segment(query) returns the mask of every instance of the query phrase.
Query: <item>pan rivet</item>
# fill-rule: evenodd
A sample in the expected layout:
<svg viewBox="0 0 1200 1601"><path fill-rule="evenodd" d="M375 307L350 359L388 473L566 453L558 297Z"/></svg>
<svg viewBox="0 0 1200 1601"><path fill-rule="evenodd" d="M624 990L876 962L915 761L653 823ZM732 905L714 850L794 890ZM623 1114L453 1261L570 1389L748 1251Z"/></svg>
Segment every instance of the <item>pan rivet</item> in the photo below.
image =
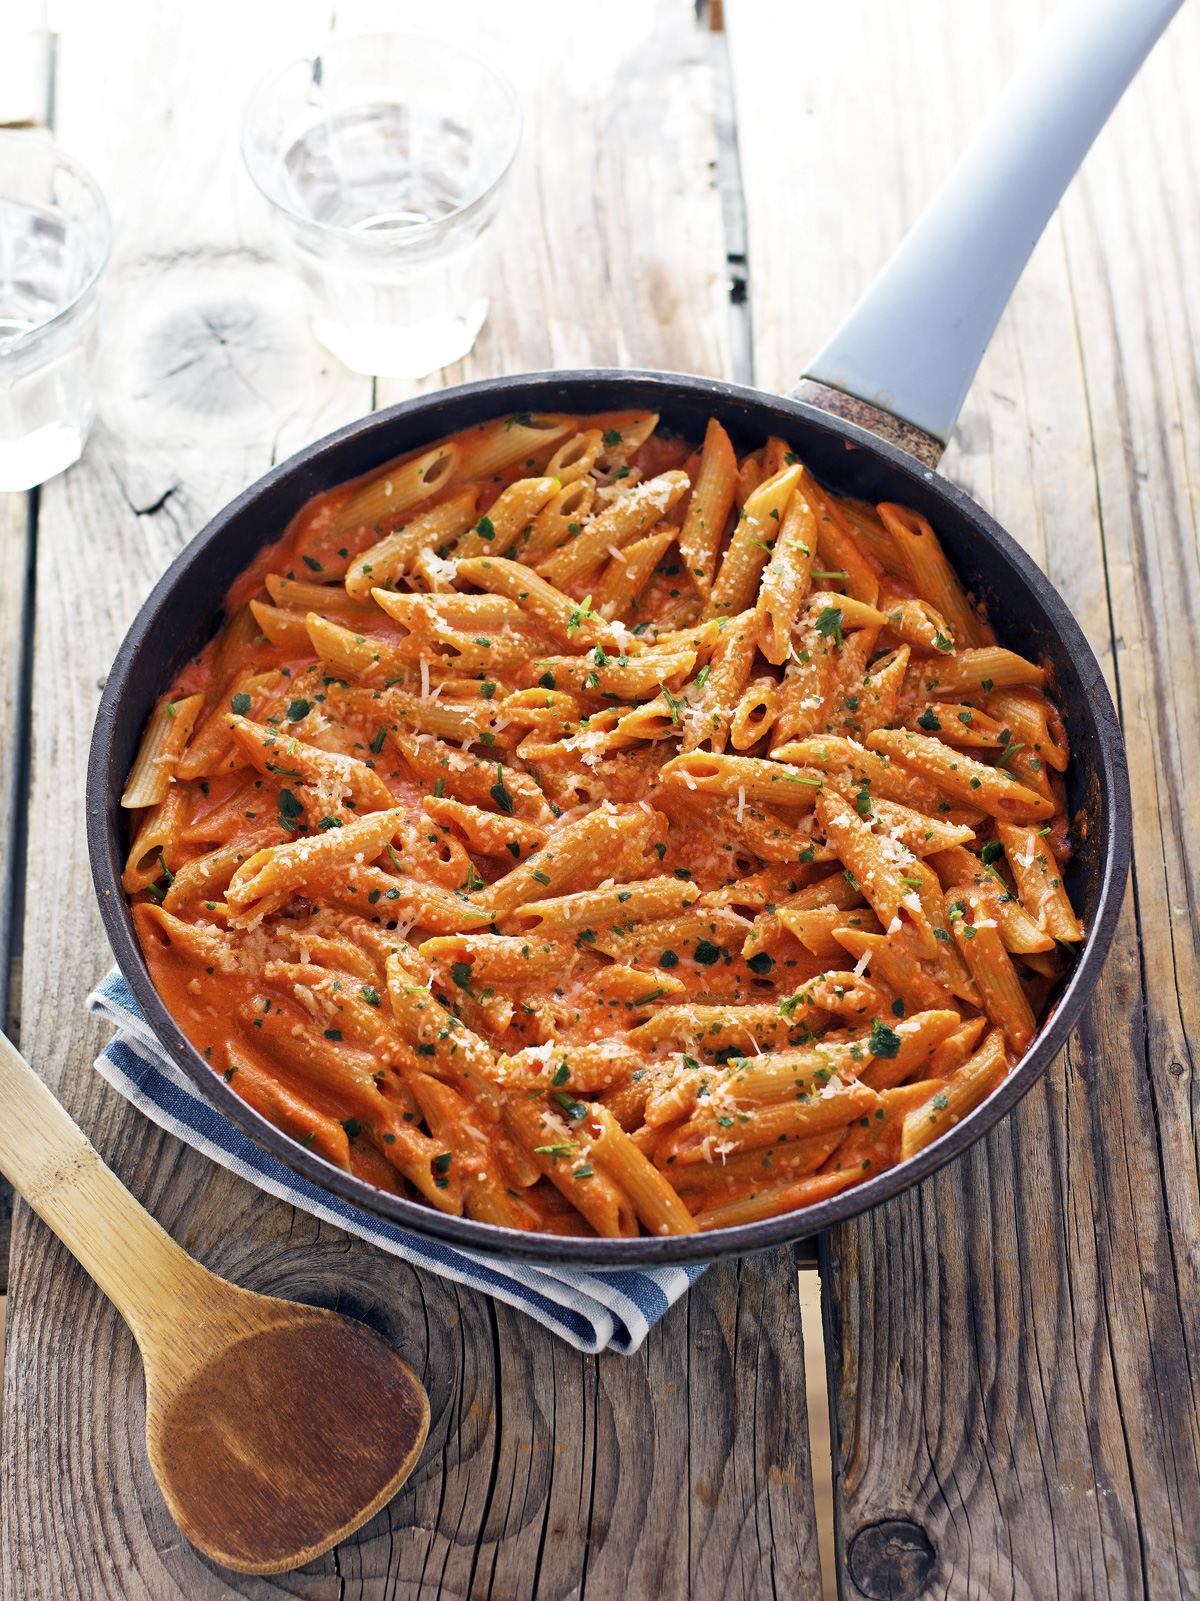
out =
<svg viewBox="0 0 1200 1601"><path fill-rule="evenodd" d="M889 1519L862 1527L850 1542L847 1553L847 1563L852 1578L861 1593L872 1601L915 1601L925 1589L934 1569L936 1553L927 1535L919 1525L906 1519Z"/></svg>

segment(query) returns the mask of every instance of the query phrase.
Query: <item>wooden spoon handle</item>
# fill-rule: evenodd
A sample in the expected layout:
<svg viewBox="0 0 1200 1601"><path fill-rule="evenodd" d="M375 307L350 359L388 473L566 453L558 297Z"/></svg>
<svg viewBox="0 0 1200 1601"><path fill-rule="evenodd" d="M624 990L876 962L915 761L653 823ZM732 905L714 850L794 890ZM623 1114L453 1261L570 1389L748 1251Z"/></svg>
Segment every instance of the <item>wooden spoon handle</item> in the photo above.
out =
<svg viewBox="0 0 1200 1601"><path fill-rule="evenodd" d="M221 1284L177 1245L114 1175L61 1104L6 1037L0 1033L0 1170L74 1255L121 1312L144 1351L171 1321L170 1304L181 1289L211 1288Z"/></svg>

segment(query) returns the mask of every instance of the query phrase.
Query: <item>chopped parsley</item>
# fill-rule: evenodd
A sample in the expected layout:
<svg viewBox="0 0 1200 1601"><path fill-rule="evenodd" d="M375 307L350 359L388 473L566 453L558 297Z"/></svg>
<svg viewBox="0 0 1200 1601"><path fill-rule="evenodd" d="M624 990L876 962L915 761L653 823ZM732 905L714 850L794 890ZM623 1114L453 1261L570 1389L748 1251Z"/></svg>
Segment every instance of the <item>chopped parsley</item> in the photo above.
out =
<svg viewBox="0 0 1200 1601"><path fill-rule="evenodd" d="M873 1056L880 1059L891 1059L898 1056L901 1046L901 1038L891 1027L873 1018L871 1031L868 1042L868 1048Z"/></svg>

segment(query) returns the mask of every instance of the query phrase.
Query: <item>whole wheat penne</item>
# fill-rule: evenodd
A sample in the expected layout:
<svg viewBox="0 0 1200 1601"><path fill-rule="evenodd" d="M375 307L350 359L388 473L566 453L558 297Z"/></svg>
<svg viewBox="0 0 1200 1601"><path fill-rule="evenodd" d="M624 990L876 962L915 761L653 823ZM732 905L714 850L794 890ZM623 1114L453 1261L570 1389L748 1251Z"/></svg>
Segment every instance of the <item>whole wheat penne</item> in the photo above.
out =
<svg viewBox="0 0 1200 1601"><path fill-rule="evenodd" d="M592 1103L590 1120L595 1132L589 1151L590 1159L627 1195L638 1218L653 1235L694 1232L696 1227L689 1212L665 1178L645 1157L604 1106Z"/></svg>
<svg viewBox="0 0 1200 1601"><path fill-rule="evenodd" d="M975 837L972 829L962 824L947 822L944 818L874 796L869 789L857 784L845 769L829 769L822 775L828 787L852 803L859 815L870 821L879 831L902 844L916 857L923 858L935 852L965 844Z"/></svg>
<svg viewBox="0 0 1200 1601"><path fill-rule="evenodd" d="M1002 845L1024 909L1042 932L1055 940L1077 942L1083 938L1083 929L1072 908L1062 882L1061 869L1046 842L1036 830L998 822L997 835Z"/></svg>
<svg viewBox="0 0 1200 1601"><path fill-rule="evenodd" d="M410 508L429 498L452 483L462 458L461 446L446 442L402 464L391 466L376 474L350 497L333 521L333 534L348 534L360 528L372 528L398 517Z"/></svg>
<svg viewBox="0 0 1200 1601"><path fill-rule="evenodd" d="M1022 784L1001 768L990 766L931 737L906 730L876 729L867 738L868 749L884 755L910 772L929 781L946 794L956 796L965 805L971 806L998 818L1016 822L1047 820L1054 815L1055 806Z"/></svg>
<svg viewBox="0 0 1200 1601"><path fill-rule="evenodd" d="M747 499L742 509L706 607L706 616L733 616L743 612L755 604L762 572L780 536L784 518L801 472L800 466L793 464L760 484Z"/></svg>
<svg viewBox="0 0 1200 1601"><path fill-rule="evenodd" d="M831 498L864 547L887 575L907 579L907 568L890 535L885 528L874 506L870 502L846 496L835 496Z"/></svg>
<svg viewBox="0 0 1200 1601"><path fill-rule="evenodd" d="M204 698L200 693L178 699L166 698L157 705L145 729L136 759L121 800L122 808L133 809L157 805L166 798L182 752L190 737Z"/></svg>
<svg viewBox="0 0 1200 1601"><path fill-rule="evenodd" d="M521 906L500 919L502 933L527 935L550 939L566 936L599 924L609 927L618 923L628 932L634 923L663 919L696 903L698 892L690 882L673 877L653 877L641 881L543 899L527 906Z"/></svg>
<svg viewBox="0 0 1200 1601"><path fill-rule="evenodd" d="M731 1151L761 1149L785 1139L805 1138L847 1125L851 1119L870 1115L878 1103L878 1095L863 1083L834 1081L802 1102L794 1098L761 1104L749 1103L751 1109L740 1117L735 1113L722 1123L722 1102L703 1103L683 1127L665 1136L655 1148L655 1163L661 1168L711 1161L720 1156L722 1148Z"/></svg>
<svg viewBox="0 0 1200 1601"><path fill-rule="evenodd" d="M693 1044L700 1051L726 1050L731 1047L750 1053L777 1047L793 1035L806 1032L809 1023L817 1022L828 1015L813 1008L798 1008L785 1018L776 1005L720 1006L689 1003L662 1007L627 1035L629 1042L644 1047L671 1041Z"/></svg>
<svg viewBox="0 0 1200 1601"><path fill-rule="evenodd" d="M606 620L630 618L636 610L637 599L645 588L655 568L678 533L671 525L662 525L660 529L620 550L614 550L596 591L595 608Z"/></svg>
<svg viewBox="0 0 1200 1601"><path fill-rule="evenodd" d="M994 688L988 695L986 703L989 715L1009 730L1014 741L1023 745L1026 752L1057 771L1065 771L1069 760L1068 746L1061 718L1041 690L1032 687Z"/></svg>
<svg viewBox="0 0 1200 1601"><path fill-rule="evenodd" d="M616 856L618 844L633 831L650 833L654 820L636 807L621 808L608 805L560 829L538 850L496 882L479 893L480 899L498 919L529 903L548 899L569 889L573 876L586 864L608 861Z"/></svg>
<svg viewBox="0 0 1200 1601"><path fill-rule="evenodd" d="M817 1171L845 1140L847 1129L842 1128L799 1139L789 1140L775 1147L727 1155L719 1162L690 1164L668 1172L669 1182L694 1215L707 1208L761 1192L765 1181L780 1185L793 1183Z"/></svg>
<svg viewBox="0 0 1200 1601"><path fill-rule="evenodd" d="M787 659L791 636L801 609L801 602L816 555L817 539L815 516L801 488L797 488L792 495L772 549L769 563L763 576L756 604L757 631L759 647L766 659L776 665L782 665Z"/></svg>
<svg viewBox="0 0 1200 1601"><path fill-rule="evenodd" d="M348 596L360 600L368 599L373 589L390 584L410 570L421 551L447 548L475 522L479 485L468 485L444 497L436 504L403 523L352 560L345 575L344 584Z"/></svg>
<svg viewBox="0 0 1200 1601"><path fill-rule="evenodd" d="M516 982L553 973L562 973L572 965L572 944L545 938L466 933L432 938L421 945L421 953L432 965L448 973L453 965L462 964L470 969L469 974L462 978L463 987L497 981Z"/></svg>
<svg viewBox="0 0 1200 1601"><path fill-rule="evenodd" d="M979 1016L965 1021L939 1045L928 1065L928 1077L932 1079L946 1079L969 1059L987 1026L987 1017Z"/></svg>
<svg viewBox="0 0 1200 1601"><path fill-rule="evenodd" d="M780 922L817 958L831 964L838 962L843 958L843 948L834 936L834 930L844 928L875 934L882 934L883 927L874 911L865 906L848 911L834 906L810 909L778 908L776 914Z"/></svg>
<svg viewBox="0 0 1200 1601"><path fill-rule="evenodd" d="M592 508L595 492L593 482L589 478L559 479L562 486L546 503L533 521L521 530L515 553L523 562L531 562L547 554L566 541L578 535ZM548 475L556 476L550 468Z"/></svg>
<svg viewBox="0 0 1200 1601"><path fill-rule="evenodd" d="M869 798L892 801L934 817L946 815L942 806L945 796L936 784L892 760L886 753L839 735L814 735L773 749L772 758L826 773L832 777L838 771L846 773L856 789L866 788Z"/></svg>
<svg viewBox="0 0 1200 1601"><path fill-rule="evenodd" d="M762 802L803 811L811 811L824 782L822 774L810 769L794 768L782 763L762 759L708 752L695 751L674 757L661 768L663 783L682 787L691 792L710 793Z"/></svg>
<svg viewBox="0 0 1200 1601"><path fill-rule="evenodd" d="M632 655L642 649L640 641L620 641L609 623L592 612L588 606L574 601L525 565L514 561L492 561L486 558L459 561L456 571L459 579L516 601L530 618L561 644L578 650L593 649L598 643L619 652L623 642Z"/></svg>
<svg viewBox="0 0 1200 1601"><path fill-rule="evenodd" d="M194 913L204 902L215 903L222 900L228 883L240 864L261 849L281 842L287 835L279 826L271 825L244 832L210 852L190 860L173 870L173 879L166 891L162 904L168 912L183 914L189 911Z"/></svg>
<svg viewBox="0 0 1200 1601"><path fill-rule="evenodd" d="M559 445L547 463L546 471L548 476L557 477L565 487L585 478L592 470L603 449L603 430L593 427L574 434Z"/></svg>
<svg viewBox="0 0 1200 1601"><path fill-rule="evenodd" d="M685 473L672 471L637 485L622 498L590 519L580 534L536 564L536 569L547 581L560 587L608 558L611 545L621 548L642 536L670 510L690 486Z"/></svg>
<svg viewBox="0 0 1200 1601"><path fill-rule="evenodd" d="M907 716L901 719L912 732L935 733L945 743L956 746L976 746L993 750L997 755L1003 752L1011 737L1008 730L992 716L968 704L925 700L907 703Z"/></svg>
<svg viewBox="0 0 1200 1601"><path fill-rule="evenodd" d="M738 465L726 432L715 419L710 419L706 431L699 469L688 505L687 514L678 540L688 571L701 595L707 601L711 595L717 554L733 502Z"/></svg>
<svg viewBox="0 0 1200 1601"><path fill-rule="evenodd" d="M545 455L573 430L573 419L553 414L521 413L477 425L459 435L461 455L450 481L454 486L469 480L487 481L512 465Z"/></svg>
<svg viewBox="0 0 1200 1601"><path fill-rule="evenodd" d="M844 926L834 931L834 938L856 959L866 959L867 969L872 978L880 978L902 998L908 1011L954 1011L954 996L946 987L936 981L924 968L912 944L898 936L876 935Z"/></svg>
<svg viewBox="0 0 1200 1601"><path fill-rule="evenodd" d="M332 828L315 837L293 841L261 851L244 863L233 876L226 897L229 904L243 911L281 893L290 893L311 874L332 866L355 861L370 863L399 832L405 817L401 808L391 808L338 828Z"/></svg>
<svg viewBox="0 0 1200 1601"><path fill-rule="evenodd" d="M901 1160L908 1160L978 1106L1006 1075L1008 1068L1003 1033L997 1028L989 1034L976 1054L946 1080L921 1104L910 1109L905 1116L901 1145Z"/></svg>
<svg viewBox="0 0 1200 1601"><path fill-rule="evenodd" d="M913 856L899 841L873 833L869 823L836 794L823 790L816 799L816 813L825 833L889 933L907 932L920 952L932 955L937 947L923 906L915 891L920 881L908 870Z"/></svg>
<svg viewBox="0 0 1200 1601"><path fill-rule="evenodd" d="M934 1077L933 1064L939 1049L963 1027L960 1015L955 1009L922 1011L874 1030L873 1059L860 1075L860 1081L881 1092L891 1089L918 1075L923 1078ZM893 1038L885 1038L884 1027Z"/></svg>
<svg viewBox="0 0 1200 1601"><path fill-rule="evenodd" d="M368 592L362 598L351 596L339 585L317 583L273 573L267 573L264 582L273 605L286 611L303 615L312 609L323 615L332 611L344 618L372 619L378 624L379 614Z"/></svg>
<svg viewBox="0 0 1200 1601"><path fill-rule="evenodd" d="M307 618L312 612L293 611L254 600L248 605L262 636L271 644L293 651L303 651L310 646L307 628Z"/></svg>
<svg viewBox="0 0 1200 1601"><path fill-rule="evenodd" d="M583 1094L595 1095L623 1082L644 1066L644 1057L637 1051L618 1039L561 1046L552 1041L508 1055L498 1069L507 1090L518 1089L526 1093L541 1090L558 1106ZM644 973L639 980L644 985Z"/></svg>
<svg viewBox="0 0 1200 1601"><path fill-rule="evenodd" d="M831 1198L854 1183L860 1181L861 1174L857 1171L818 1173L780 1187L764 1189L744 1197L704 1208L695 1214L694 1220L698 1230L704 1232L734 1227L797 1211Z"/></svg>
<svg viewBox="0 0 1200 1601"><path fill-rule="evenodd" d="M253 1057L241 1042L227 1041L225 1048L225 1065L223 1076L228 1084L237 1078L237 1093L252 1107L299 1142L345 1171L350 1171L349 1140L345 1128L335 1117L315 1109L305 1097L279 1078Z"/></svg>
<svg viewBox="0 0 1200 1601"><path fill-rule="evenodd" d="M980 646L986 642L981 623L948 561L928 521L919 514L892 503L880 503L877 508L878 515L904 561L911 584L917 594L931 603L950 625L955 640L965 646Z"/></svg>
<svg viewBox="0 0 1200 1601"><path fill-rule="evenodd" d="M501 813L492 813L446 796L440 797L426 796L422 803L423 810L442 829L456 828L463 833L472 851L485 855L508 856L518 860L546 843L547 831L536 824Z"/></svg>
<svg viewBox="0 0 1200 1601"><path fill-rule="evenodd" d="M601 430L602 446L598 461L603 470L619 469L658 427L659 417L656 413L632 410L594 414L588 420L589 426Z"/></svg>
<svg viewBox="0 0 1200 1601"><path fill-rule="evenodd" d="M1016 1053L1023 1052L1031 1041L1036 1028L1036 1022L1013 963L1005 950L994 921L987 917L986 902L975 887L956 887L945 892L946 915L955 941L979 987L988 1018L1002 1030L1008 1046Z"/></svg>
<svg viewBox="0 0 1200 1601"><path fill-rule="evenodd" d="M837 582L844 583L847 595L873 607L878 597L878 577L870 559L866 555L836 500L821 489L806 468L801 487L815 513L819 560L823 571L844 574Z"/></svg>
<svg viewBox="0 0 1200 1601"><path fill-rule="evenodd" d="M675 684L685 679L695 665L695 652L652 649L633 657L613 656L598 646L582 657L553 656L534 660L524 669L527 678L548 688L576 693L612 694L626 699L653 694L664 682Z"/></svg>
<svg viewBox="0 0 1200 1601"><path fill-rule="evenodd" d="M532 533L535 518L562 486L555 477L523 478L505 488L472 529L461 535L455 547L454 556L467 559L487 555L492 558L502 557L515 545L522 543L522 536L526 528Z"/></svg>
<svg viewBox="0 0 1200 1601"><path fill-rule="evenodd" d="M543 1096L530 1101L522 1091L506 1097L506 1114L515 1133L543 1173L586 1219L600 1236L612 1238L637 1234L637 1221L631 1201L622 1188L602 1169L598 1171L590 1158L590 1138L579 1134L577 1125L569 1124L564 1113L548 1104Z"/></svg>
<svg viewBox="0 0 1200 1601"><path fill-rule="evenodd" d="M888 628L907 643L944 655L953 652L955 643L950 625L936 608L926 601L919 599L880 597L879 608L884 614Z"/></svg>
<svg viewBox="0 0 1200 1601"><path fill-rule="evenodd" d="M300 787L306 808L317 814L313 819L332 814L347 819L347 798L361 811L377 811L393 805L393 795L378 774L361 759L323 750L232 713L226 720L236 743L258 770Z"/></svg>
<svg viewBox="0 0 1200 1601"><path fill-rule="evenodd" d="M495 806L509 816L509 805L492 792L503 787L510 800L512 814L537 820L548 811L539 786L528 775L508 769L497 770L498 764L489 759L471 755L435 737L414 735L402 727L388 732L388 738L401 753L416 778L429 790L472 803Z"/></svg>
<svg viewBox="0 0 1200 1601"><path fill-rule="evenodd" d="M781 708L771 739L771 758L777 759L780 751L793 742L811 735L817 727L817 716L824 702L834 663L833 641L819 633L815 627L800 625L797 637L789 647L789 655L781 687Z"/></svg>
<svg viewBox="0 0 1200 1601"><path fill-rule="evenodd" d="M960 650L910 664L904 688L904 697L915 701L924 697L949 698L976 691L989 692L993 686L1040 686L1044 681L1044 670L1013 652L997 646L983 646Z"/></svg>
<svg viewBox="0 0 1200 1601"><path fill-rule="evenodd" d="M756 647L756 628L754 612L745 612L737 617L721 620L725 627L713 649L704 682L699 675L696 680L700 693L688 701L688 710L682 722L682 751L687 753L706 743L714 751L724 751L737 705L751 674Z"/></svg>
<svg viewBox="0 0 1200 1601"><path fill-rule="evenodd" d="M766 736L777 722L781 706L781 699L777 679L764 675L751 681L742 692L731 722L729 741L738 752L748 750Z"/></svg>
<svg viewBox="0 0 1200 1601"><path fill-rule="evenodd" d="M980 858L960 847L935 853L929 864L936 872L943 887L970 886L975 888L986 904L987 916L995 922L1006 950L1023 955L1053 950L1053 937L1040 927L1021 903L1013 897L993 867L985 865ZM997 824L998 828L1010 825Z"/></svg>
<svg viewBox="0 0 1200 1601"><path fill-rule="evenodd" d="M727 952L741 951L748 925L736 914L722 909L708 909L703 912L690 910L660 919L633 923L633 928L627 927L628 919L597 930L594 948L620 962L661 966L673 969L686 962L702 969L711 968Z"/></svg>
<svg viewBox="0 0 1200 1601"><path fill-rule="evenodd" d="M191 797L181 785L173 785L167 791L163 800L149 810L143 818L130 848L122 878L123 887L132 895L166 876L170 882L168 858L176 860L175 843L187 813Z"/></svg>
<svg viewBox="0 0 1200 1601"><path fill-rule="evenodd" d="M305 624L312 648L319 658L340 672L378 682L412 673L420 652L410 648L403 648L376 634L358 633L310 612L306 615Z"/></svg>

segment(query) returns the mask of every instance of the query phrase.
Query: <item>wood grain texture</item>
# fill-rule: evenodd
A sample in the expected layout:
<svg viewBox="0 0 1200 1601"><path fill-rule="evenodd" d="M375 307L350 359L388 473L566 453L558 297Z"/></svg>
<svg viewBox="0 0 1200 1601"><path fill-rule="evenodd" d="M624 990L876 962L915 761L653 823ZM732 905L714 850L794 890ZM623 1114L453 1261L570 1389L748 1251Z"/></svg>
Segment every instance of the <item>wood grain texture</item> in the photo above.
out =
<svg viewBox="0 0 1200 1601"><path fill-rule="evenodd" d="M0 697L0 1029L6 1026L9 1015L9 991L12 968L13 897L17 887L17 843L19 828L23 709L21 693L30 533L28 496L24 494L0 494L0 683L6 690ZM12 1199L10 1186L0 1177L0 1295L6 1291Z"/></svg>
<svg viewBox="0 0 1200 1601"><path fill-rule="evenodd" d="M1013 1116L950 1170L829 1239L823 1265L835 1450L837 1533L844 1596L1193 1597L1200 1593L1200 1313L1195 1040L1200 989L1197 943L1197 683L1200 595L1196 540L1198 205L1195 157L1200 25L1185 9L1120 107L1037 249L981 368L942 468L995 514L1051 575L1093 642L1124 719L1134 794L1135 870L1121 928L1099 990L1066 1052ZM838 8L730 5L741 133L751 230L751 268L761 381L784 386L857 296L980 120L1046 7L985 1L883 8L862 1ZM781 75L771 61L789 61L797 137L785 142L747 110ZM803 222L783 242L777 194ZM889 1518L917 1526L874 1542L870 1530Z"/></svg>
<svg viewBox="0 0 1200 1601"><path fill-rule="evenodd" d="M0 1584L5 1601L324 1598L513 1597L809 1598L819 1595L795 1272L786 1252L714 1270L655 1330L637 1357L583 1358L512 1310L408 1267L268 1198L155 1130L90 1071L102 1034L81 1011L84 992L110 960L92 906L81 817L83 765L98 683L135 608L166 561L207 515L278 456L370 405L371 381L350 378L312 345L276 268L233 151L241 95L262 67L327 22L319 7L147 4L65 11L59 125L88 156L114 202L121 245L114 265L103 420L84 462L46 492L39 568L30 888L24 1010L30 1057L133 1191L187 1250L237 1283L360 1315L392 1341L428 1387L433 1417L429 1447L399 1498L354 1539L295 1576L244 1580L204 1563L173 1526L145 1465L142 1371L131 1339L115 1313L26 1207L17 1208L6 1364ZM727 366L720 208L711 180L706 54L687 0L615 4L589 40L569 9L531 2L505 11L454 1L434 25L504 52L530 102L524 171L515 175L497 307L474 356L449 378L584 360L665 364L721 373ZM337 10L339 28L366 27L386 14L352 3ZM431 22L387 7L386 22Z"/></svg>

